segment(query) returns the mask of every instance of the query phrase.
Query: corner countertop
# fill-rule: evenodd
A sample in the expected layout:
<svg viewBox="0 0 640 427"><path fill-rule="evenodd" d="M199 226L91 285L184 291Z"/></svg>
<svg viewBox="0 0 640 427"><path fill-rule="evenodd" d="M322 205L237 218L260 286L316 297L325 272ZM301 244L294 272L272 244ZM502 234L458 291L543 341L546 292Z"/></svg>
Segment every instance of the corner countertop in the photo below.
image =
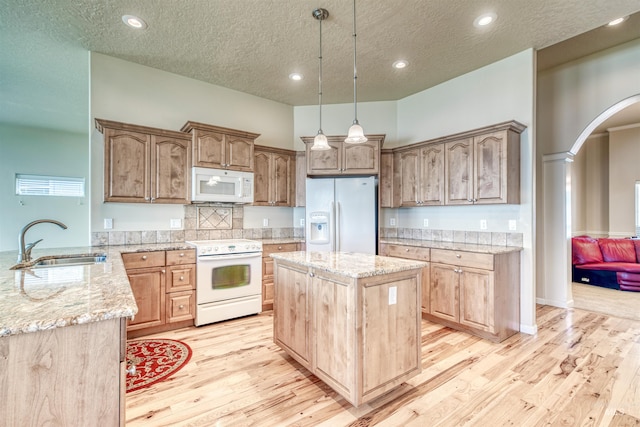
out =
<svg viewBox="0 0 640 427"><path fill-rule="evenodd" d="M498 254L523 251L523 247L511 246L489 245L475 244L456 242L448 242L424 240L393 238L380 238L380 243L385 244L392 244L418 247L434 249L442 249L469 252L493 254Z"/></svg>
<svg viewBox="0 0 640 427"><path fill-rule="evenodd" d="M133 245L122 246L34 249L32 255L34 264L37 260L62 255L80 255L107 254L107 262L88 265L76 265L14 270L9 269L16 264L17 251L0 252L0 337L40 331L61 327L94 322L123 317L132 317L138 310L121 257L121 253L158 250L185 249L193 249L190 245L183 243L169 243L165 244Z"/></svg>
<svg viewBox="0 0 640 427"><path fill-rule="evenodd" d="M309 252L299 251L295 252L274 253L270 256L276 260L281 260L296 264L318 269L347 277L360 278L376 276L426 267L427 263L420 261L411 260L358 253L338 252Z"/></svg>

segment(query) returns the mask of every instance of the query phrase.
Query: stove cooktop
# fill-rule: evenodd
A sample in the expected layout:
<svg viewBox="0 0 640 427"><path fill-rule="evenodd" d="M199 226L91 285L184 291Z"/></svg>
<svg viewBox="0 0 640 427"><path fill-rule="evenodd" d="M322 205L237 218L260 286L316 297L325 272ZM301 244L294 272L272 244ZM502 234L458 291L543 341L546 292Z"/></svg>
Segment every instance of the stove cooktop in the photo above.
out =
<svg viewBox="0 0 640 427"><path fill-rule="evenodd" d="M189 241L185 242L196 247L197 256L206 255L210 255L238 253L262 252L262 242L246 239L222 239L220 240L209 240Z"/></svg>

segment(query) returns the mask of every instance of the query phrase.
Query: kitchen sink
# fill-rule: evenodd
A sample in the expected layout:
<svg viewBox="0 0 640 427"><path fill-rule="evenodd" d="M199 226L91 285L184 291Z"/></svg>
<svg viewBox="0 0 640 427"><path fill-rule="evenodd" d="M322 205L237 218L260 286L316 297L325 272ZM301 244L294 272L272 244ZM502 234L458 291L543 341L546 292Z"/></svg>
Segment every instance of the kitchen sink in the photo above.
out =
<svg viewBox="0 0 640 427"><path fill-rule="evenodd" d="M83 255L66 255L45 259L37 262L29 268L39 268L60 266L79 265L85 265L103 263L107 261L107 255L103 253L97 253L99 254Z"/></svg>

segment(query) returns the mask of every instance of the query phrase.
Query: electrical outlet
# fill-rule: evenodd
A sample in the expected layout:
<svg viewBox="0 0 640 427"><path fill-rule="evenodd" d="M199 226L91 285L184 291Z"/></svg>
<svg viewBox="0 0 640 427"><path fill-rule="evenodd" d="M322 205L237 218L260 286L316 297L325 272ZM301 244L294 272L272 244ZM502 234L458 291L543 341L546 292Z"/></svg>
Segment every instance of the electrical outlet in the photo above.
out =
<svg viewBox="0 0 640 427"><path fill-rule="evenodd" d="M424 220L423 218L423 225L424 227L428 227L429 225L429 220L425 218Z"/></svg>
<svg viewBox="0 0 640 427"><path fill-rule="evenodd" d="M182 228L182 220L179 218L172 218L174 219L170 219L170 228L174 229L178 229Z"/></svg>
<svg viewBox="0 0 640 427"><path fill-rule="evenodd" d="M305 219L303 218L301 219L300 220L300 226L303 227L305 226Z"/></svg>
<svg viewBox="0 0 640 427"><path fill-rule="evenodd" d="M391 226L395 226L396 224L396 219L394 218L390 218L389 221L389 225Z"/></svg>
<svg viewBox="0 0 640 427"><path fill-rule="evenodd" d="M486 230L487 228L487 221L483 219L481 220L480 221L480 229L482 230Z"/></svg>
<svg viewBox="0 0 640 427"><path fill-rule="evenodd" d="M389 293L388 297L389 305L393 305L397 303L397 287L395 286L389 288Z"/></svg>
<svg viewBox="0 0 640 427"><path fill-rule="evenodd" d="M103 224L104 229L112 229L113 227L113 219L111 218L104 218L104 226Z"/></svg>
<svg viewBox="0 0 640 427"><path fill-rule="evenodd" d="M508 223L508 227L510 231L515 231L517 228L517 224L516 220L509 220Z"/></svg>
<svg viewBox="0 0 640 427"><path fill-rule="evenodd" d="M263 227L268 227L269 225L269 220L268 218L264 218L263 221Z"/></svg>

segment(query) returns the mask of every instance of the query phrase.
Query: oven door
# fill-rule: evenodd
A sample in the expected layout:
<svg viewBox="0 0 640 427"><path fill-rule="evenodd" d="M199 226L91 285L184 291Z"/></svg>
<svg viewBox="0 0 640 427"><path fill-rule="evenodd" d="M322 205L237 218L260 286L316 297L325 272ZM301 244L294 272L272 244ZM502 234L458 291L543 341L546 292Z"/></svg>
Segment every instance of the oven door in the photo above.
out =
<svg viewBox="0 0 640 427"><path fill-rule="evenodd" d="M255 295L261 295L262 287L262 253L252 253L222 255L198 256L197 263L196 299L197 304L204 304Z"/></svg>

